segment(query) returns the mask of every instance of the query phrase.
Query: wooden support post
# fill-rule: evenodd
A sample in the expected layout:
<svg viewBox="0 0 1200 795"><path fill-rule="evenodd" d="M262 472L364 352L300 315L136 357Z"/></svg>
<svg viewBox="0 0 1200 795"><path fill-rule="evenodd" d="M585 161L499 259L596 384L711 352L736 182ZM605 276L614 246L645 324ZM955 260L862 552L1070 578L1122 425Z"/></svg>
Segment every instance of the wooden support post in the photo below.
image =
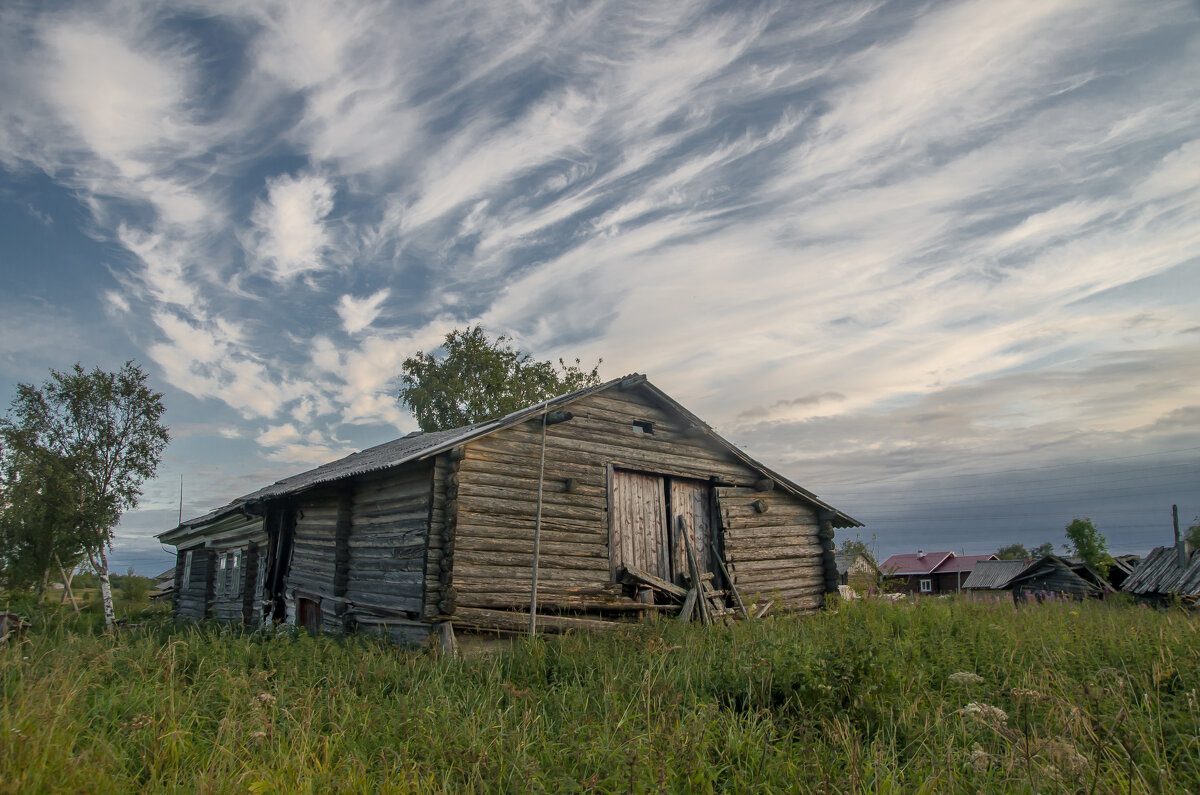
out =
<svg viewBox="0 0 1200 795"><path fill-rule="evenodd" d="M714 548L714 557L722 573L729 585L729 588L733 595L737 605L745 619L749 619L750 616L727 568L717 551Z"/></svg>
<svg viewBox="0 0 1200 795"><path fill-rule="evenodd" d="M531 586L529 630L530 637L536 636L537 609L538 567L539 563L541 519L542 513L546 442L547 415L543 412L541 428L541 446L539 467L537 497L533 545L533 554Z"/></svg>
<svg viewBox="0 0 1200 795"><path fill-rule="evenodd" d="M695 607L699 591L697 587L693 587L688 592L679 615L679 619L680 623L686 623L691 620L691 615Z"/></svg>
<svg viewBox="0 0 1200 795"><path fill-rule="evenodd" d="M711 625L712 622L707 598L704 593L704 584L702 576L686 525L683 515L676 515L676 530L683 536L694 588L697 592L701 619L705 625Z"/></svg>
<svg viewBox="0 0 1200 795"><path fill-rule="evenodd" d="M437 642L442 654L449 657L458 657L458 649L453 627L451 621L443 621L435 625L435 631L437 635Z"/></svg>

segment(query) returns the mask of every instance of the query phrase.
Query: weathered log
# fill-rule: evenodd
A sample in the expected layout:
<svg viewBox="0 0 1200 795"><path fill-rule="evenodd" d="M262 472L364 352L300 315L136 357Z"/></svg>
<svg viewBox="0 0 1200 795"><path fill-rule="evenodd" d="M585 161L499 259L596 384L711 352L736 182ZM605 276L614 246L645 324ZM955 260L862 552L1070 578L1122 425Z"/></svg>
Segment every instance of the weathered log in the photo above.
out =
<svg viewBox="0 0 1200 795"><path fill-rule="evenodd" d="M811 558L815 560L821 560L822 550L818 545L797 543L786 545L768 545L757 546L727 545L726 549L731 563L740 563L750 561L785 560L799 558Z"/></svg>
<svg viewBox="0 0 1200 795"><path fill-rule="evenodd" d="M464 496L460 501L459 508L462 514L479 514L511 516L532 516L536 508L536 502L514 499L508 499L469 497ZM558 504L547 502L543 507L543 520L572 519L593 523L598 526L604 513L603 507L577 507L573 505Z"/></svg>
<svg viewBox="0 0 1200 795"><path fill-rule="evenodd" d="M470 479L460 487L459 496L460 506L466 504L468 500L486 500L495 499L521 501L536 505L537 493L536 482L532 488L526 488L529 484L521 480L501 486L484 485ZM543 493L543 504L547 506L552 505L572 506L591 510L604 508L606 502L603 490L597 489L592 493L577 492L569 493L562 489L559 482L548 479L547 483L560 488L547 488Z"/></svg>
<svg viewBox="0 0 1200 795"><path fill-rule="evenodd" d="M550 591L544 592L539 588L538 604L539 622L544 611L583 611L624 613L645 611L671 613L678 610L679 606L675 604L644 604L623 597L621 601L560 595ZM493 609L527 611L529 600L528 589L523 594L513 593L498 593L465 591L459 594L458 603L461 607L475 607Z"/></svg>
<svg viewBox="0 0 1200 795"><path fill-rule="evenodd" d="M697 587L693 587L688 590L678 618L681 623L686 623L690 620L699 596L699 591Z"/></svg>
<svg viewBox="0 0 1200 795"><path fill-rule="evenodd" d="M455 565L464 576L467 564L477 564L487 566L510 566L525 570L528 574L533 564L533 553L478 551L459 547L455 555ZM607 556L565 556L541 552L538 557L540 571L566 569L598 573L603 578L607 578L609 570Z"/></svg>
<svg viewBox="0 0 1200 795"><path fill-rule="evenodd" d="M738 591L734 583L734 579L718 554L714 554L714 558L722 574L729 585L738 607L742 613L744 618L749 619L749 615Z"/></svg>
<svg viewBox="0 0 1200 795"><path fill-rule="evenodd" d="M489 537L473 534L460 534L458 541L458 549L462 551L527 553L532 555L533 543L529 536L517 538L499 537ZM539 544L544 554L578 557L596 557L608 560L607 547L598 537L587 537L586 543L573 540L564 542L555 540L549 541L543 538Z"/></svg>
<svg viewBox="0 0 1200 795"><path fill-rule="evenodd" d="M456 556L454 567L454 575L457 582L464 587L469 582L482 584L490 582L523 583L527 589L531 572L530 568L521 566L503 566L461 562ZM581 586L595 584L607 579L607 569L600 571L578 571L570 569L547 568L538 578L547 583L554 582Z"/></svg>
<svg viewBox="0 0 1200 795"><path fill-rule="evenodd" d="M494 629L518 632L528 631L529 617L527 613L460 607L454 614L453 619L458 626L479 629ZM538 627L547 632L558 633L570 631L612 631L620 628L620 623L591 618L584 618L548 615L538 615Z"/></svg>
<svg viewBox="0 0 1200 795"><path fill-rule="evenodd" d="M685 599L687 595L687 590L639 569L626 569L623 576L630 581L642 584L678 599Z"/></svg>
<svg viewBox="0 0 1200 795"><path fill-rule="evenodd" d="M817 528L816 524L792 523L795 521L775 514L773 521L778 521L778 524L764 524L756 526L747 526L740 524L726 528L727 543L755 543L763 539L776 541L781 544L796 543L820 544L817 538Z"/></svg>

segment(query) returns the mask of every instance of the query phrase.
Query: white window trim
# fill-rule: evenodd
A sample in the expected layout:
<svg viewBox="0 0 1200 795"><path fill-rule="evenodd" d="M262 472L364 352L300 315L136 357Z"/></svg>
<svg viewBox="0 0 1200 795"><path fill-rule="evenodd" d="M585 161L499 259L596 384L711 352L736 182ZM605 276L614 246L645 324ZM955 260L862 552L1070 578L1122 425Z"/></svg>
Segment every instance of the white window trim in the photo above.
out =
<svg viewBox="0 0 1200 795"><path fill-rule="evenodd" d="M183 569L180 590L185 591L190 587L192 563L193 561L193 550L187 550L184 556Z"/></svg>
<svg viewBox="0 0 1200 795"><path fill-rule="evenodd" d="M921 593L932 593L932 578L921 578L919 582L919 588Z"/></svg>
<svg viewBox="0 0 1200 795"><path fill-rule="evenodd" d="M235 550L232 554L231 570L230 577L232 584L230 591L231 594L236 595L240 594L241 588L242 569L241 564L242 554L241 550Z"/></svg>

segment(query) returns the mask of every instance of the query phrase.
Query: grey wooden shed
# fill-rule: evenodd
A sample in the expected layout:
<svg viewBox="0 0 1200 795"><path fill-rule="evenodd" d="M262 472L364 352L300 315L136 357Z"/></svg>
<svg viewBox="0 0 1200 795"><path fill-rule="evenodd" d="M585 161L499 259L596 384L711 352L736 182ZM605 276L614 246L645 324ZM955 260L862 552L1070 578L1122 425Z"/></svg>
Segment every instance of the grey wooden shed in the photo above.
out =
<svg viewBox="0 0 1200 795"><path fill-rule="evenodd" d="M439 624L490 630L521 630L528 622L536 579L538 630L593 629L654 609L653 596L630 585L626 573L633 570L670 584L691 578L681 528L686 532L700 567L720 584L726 573L744 599L773 599L779 609L816 610L837 587L833 530L862 524L746 454L637 373L548 400L495 420L446 431L414 433L281 480L158 536L178 549L174 606L178 617L256 624L269 620L324 630L373 629L403 640L420 640Z"/></svg>

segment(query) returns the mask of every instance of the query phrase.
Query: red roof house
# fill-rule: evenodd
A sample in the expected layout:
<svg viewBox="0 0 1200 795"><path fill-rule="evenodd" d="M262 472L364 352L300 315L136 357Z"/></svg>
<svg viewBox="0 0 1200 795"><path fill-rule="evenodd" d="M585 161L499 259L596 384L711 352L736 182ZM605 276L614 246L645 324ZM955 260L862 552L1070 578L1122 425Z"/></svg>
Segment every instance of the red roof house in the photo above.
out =
<svg viewBox="0 0 1200 795"><path fill-rule="evenodd" d="M890 556L879 568L884 577L904 578L896 583L896 590L922 594L958 592L964 582L979 561L997 559L994 554L956 556L953 552L947 551L926 552L920 549L916 554L907 553Z"/></svg>

